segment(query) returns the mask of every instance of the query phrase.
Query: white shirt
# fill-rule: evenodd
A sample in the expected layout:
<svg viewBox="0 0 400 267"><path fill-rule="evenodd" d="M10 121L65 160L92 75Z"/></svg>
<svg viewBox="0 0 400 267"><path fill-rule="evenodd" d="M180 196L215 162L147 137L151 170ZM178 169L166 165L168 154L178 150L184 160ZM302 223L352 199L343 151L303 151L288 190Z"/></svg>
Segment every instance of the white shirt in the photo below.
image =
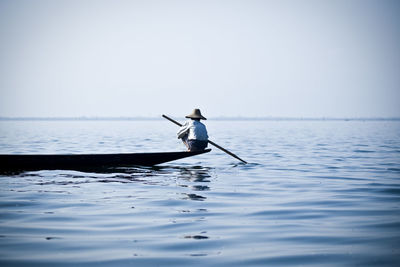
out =
<svg viewBox="0 0 400 267"><path fill-rule="evenodd" d="M188 120L182 126L179 130L177 134L178 138L181 138L188 134L188 140L208 140L207 129L206 131L206 126L199 121L195 120Z"/></svg>

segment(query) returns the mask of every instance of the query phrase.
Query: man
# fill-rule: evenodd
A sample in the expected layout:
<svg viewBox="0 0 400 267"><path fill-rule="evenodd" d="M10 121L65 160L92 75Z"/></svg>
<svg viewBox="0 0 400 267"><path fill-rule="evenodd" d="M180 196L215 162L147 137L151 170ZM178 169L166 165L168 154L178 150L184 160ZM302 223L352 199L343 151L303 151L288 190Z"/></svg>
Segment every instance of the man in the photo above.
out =
<svg viewBox="0 0 400 267"><path fill-rule="evenodd" d="M190 151L198 151L203 150L207 147L208 143L208 137L206 128L204 124L200 122L201 119L206 120L206 118L202 116L199 109L194 109L192 113L186 116L186 118L190 118L191 120L186 121L179 130L177 134L178 138L181 139L188 149Z"/></svg>

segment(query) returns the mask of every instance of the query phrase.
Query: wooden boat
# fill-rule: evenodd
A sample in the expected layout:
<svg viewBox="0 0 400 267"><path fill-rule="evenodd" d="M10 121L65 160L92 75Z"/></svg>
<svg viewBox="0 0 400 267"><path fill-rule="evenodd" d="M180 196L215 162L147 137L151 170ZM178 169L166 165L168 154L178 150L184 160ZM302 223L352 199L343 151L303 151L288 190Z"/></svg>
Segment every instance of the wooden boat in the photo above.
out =
<svg viewBox="0 0 400 267"><path fill-rule="evenodd" d="M163 163L184 158L206 153L211 151L211 149L207 149L202 151L168 152L146 153L134 153L112 154L59 154L53 155L47 154L25 155L12 154L4 155L0 155L0 171L42 170L53 170L57 169L64 170L81 170L114 167L147 166L152 166Z"/></svg>

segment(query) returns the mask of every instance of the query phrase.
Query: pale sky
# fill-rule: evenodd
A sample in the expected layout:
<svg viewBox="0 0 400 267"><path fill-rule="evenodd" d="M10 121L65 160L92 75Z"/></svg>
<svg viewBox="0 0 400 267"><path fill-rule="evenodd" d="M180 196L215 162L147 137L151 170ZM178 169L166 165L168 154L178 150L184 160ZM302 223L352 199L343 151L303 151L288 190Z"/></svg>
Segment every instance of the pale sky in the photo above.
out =
<svg viewBox="0 0 400 267"><path fill-rule="evenodd" d="M400 117L400 1L370 0L327 0L259 1L255 0L197 1L184 0L180 1L59 0L40 1L0 0L0 116L22 117L131 116L159 116L163 113L182 117L198 107L206 117L228 116L285 117Z"/></svg>

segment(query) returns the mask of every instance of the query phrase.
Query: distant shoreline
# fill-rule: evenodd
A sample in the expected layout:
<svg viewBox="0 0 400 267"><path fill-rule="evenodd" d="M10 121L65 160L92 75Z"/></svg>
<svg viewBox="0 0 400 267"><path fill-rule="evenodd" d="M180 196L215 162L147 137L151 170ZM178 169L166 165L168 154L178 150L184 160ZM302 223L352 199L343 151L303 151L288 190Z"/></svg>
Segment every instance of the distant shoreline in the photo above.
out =
<svg viewBox="0 0 400 267"><path fill-rule="evenodd" d="M361 118L321 117L320 118L316 117L274 117L210 117L209 116L208 120L213 121L400 121L400 117L386 118L379 118L381 117L372 118L364 117L366 118ZM0 117L0 121L152 121L165 120L160 117ZM177 116L172 118L179 119Z"/></svg>

